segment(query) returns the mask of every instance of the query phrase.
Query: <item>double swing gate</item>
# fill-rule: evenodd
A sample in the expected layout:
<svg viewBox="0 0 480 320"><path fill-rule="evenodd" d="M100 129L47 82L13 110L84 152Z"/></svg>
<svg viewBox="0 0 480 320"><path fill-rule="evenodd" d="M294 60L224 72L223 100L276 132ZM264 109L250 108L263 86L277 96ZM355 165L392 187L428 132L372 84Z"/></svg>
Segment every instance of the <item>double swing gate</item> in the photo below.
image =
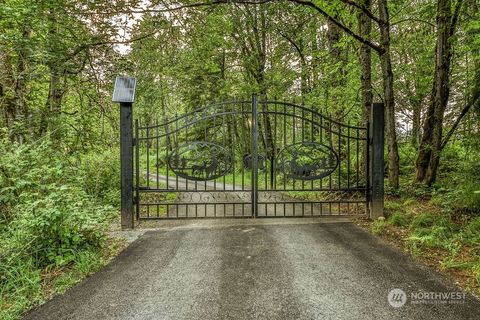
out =
<svg viewBox="0 0 480 320"><path fill-rule="evenodd" d="M159 124L144 126L135 121L133 143L134 154L133 193L132 201L136 219L203 218L226 217L292 217L336 215L361 215L366 213L369 206L371 177L370 172L371 137L368 126L359 126L342 123L303 105L281 101L258 101L257 95L253 95L251 100L228 101L210 105L163 121Z"/></svg>

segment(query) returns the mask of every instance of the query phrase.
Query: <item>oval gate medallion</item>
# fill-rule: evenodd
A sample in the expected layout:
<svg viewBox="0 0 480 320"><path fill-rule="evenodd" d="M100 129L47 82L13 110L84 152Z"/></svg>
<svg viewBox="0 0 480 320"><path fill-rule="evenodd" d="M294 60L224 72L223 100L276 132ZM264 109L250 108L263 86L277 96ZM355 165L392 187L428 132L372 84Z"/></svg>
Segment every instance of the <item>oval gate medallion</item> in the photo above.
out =
<svg viewBox="0 0 480 320"><path fill-rule="evenodd" d="M231 152L222 146L212 143L204 141L197 141L181 146L174 150L168 159L168 165L175 174L185 179L201 181L212 180L220 177L226 174L230 169L232 165L232 157Z"/></svg>
<svg viewBox="0 0 480 320"><path fill-rule="evenodd" d="M338 165L339 159L337 153L329 146L314 142L303 142L290 145L280 151L277 157L277 170L284 173L289 178L301 180L311 180L320 179L330 175L334 172Z"/></svg>

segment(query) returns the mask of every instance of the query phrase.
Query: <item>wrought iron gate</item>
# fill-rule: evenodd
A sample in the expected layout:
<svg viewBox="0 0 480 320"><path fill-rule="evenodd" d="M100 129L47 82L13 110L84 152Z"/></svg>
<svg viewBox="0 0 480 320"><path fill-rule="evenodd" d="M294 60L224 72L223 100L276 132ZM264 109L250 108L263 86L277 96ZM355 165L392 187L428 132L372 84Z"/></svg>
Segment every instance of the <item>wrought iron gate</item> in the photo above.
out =
<svg viewBox="0 0 480 320"><path fill-rule="evenodd" d="M229 101L210 105L163 121L159 124L144 126L135 121L135 167L134 200L137 219L199 218L222 217L283 217L341 215L360 215L366 213L369 194L369 138L368 126L358 126L342 123L303 105L281 101L259 101L254 94L251 100Z"/></svg>

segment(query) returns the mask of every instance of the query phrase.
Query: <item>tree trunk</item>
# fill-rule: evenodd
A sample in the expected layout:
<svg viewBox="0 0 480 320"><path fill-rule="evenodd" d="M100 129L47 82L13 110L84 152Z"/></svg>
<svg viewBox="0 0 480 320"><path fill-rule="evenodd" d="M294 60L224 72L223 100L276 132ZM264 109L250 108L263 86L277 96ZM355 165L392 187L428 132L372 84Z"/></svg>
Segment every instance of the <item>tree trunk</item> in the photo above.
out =
<svg viewBox="0 0 480 320"><path fill-rule="evenodd" d="M8 130L8 133L11 140L14 141L15 139L13 132L14 124L17 118L14 97L12 93L15 82L12 67L11 57L8 53L0 49L0 62L3 70L1 86L0 100L2 108L4 111L4 119L5 125Z"/></svg>
<svg viewBox="0 0 480 320"><path fill-rule="evenodd" d="M388 9L387 4L387 0L379 0L378 4L381 22L380 25L380 33L381 45L385 52L380 55L380 59L382 71L383 80L384 98L386 118L386 132L388 148L388 180L390 188L397 189L399 186L399 157L396 130L395 109L395 105L393 87L393 73L391 64L390 47L390 26Z"/></svg>
<svg viewBox="0 0 480 320"><path fill-rule="evenodd" d="M373 103L372 86L372 81L371 77L372 75L371 69L372 65L371 54L371 48L365 44L360 44L360 61L362 70L361 77L362 106L362 116L363 122L365 126L367 125L371 107ZM365 13L361 12L358 17L359 21L359 32L361 36L368 39L370 37L371 29L371 20ZM361 4L365 6L369 11L371 8L371 0L363 0Z"/></svg>
<svg viewBox="0 0 480 320"><path fill-rule="evenodd" d="M361 82L362 104L362 121L364 126L368 128L371 107L373 103L372 84L372 69L371 48L365 44L360 44L359 54L361 67ZM370 36L372 23L369 17L363 12L358 13L359 35L369 40ZM368 165L369 165L366 160L368 157L368 144L364 143L362 153L364 161L364 165L361 169L363 174L366 174ZM371 8L371 0L364 0L359 4L363 4L369 11Z"/></svg>
<svg viewBox="0 0 480 320"><path fill-rule="evenodd" d="M64 90L62 82L63 80L62 73L58 61L55 60L49 61L48 65L50 70L50 79L48 96L47 101L47 109L44 115L48 115L48 120L45 121L48 125L48 130L52 136L53 139L59 139L61 134L60 131L60 125L59 120L61 112L62 99L64 94ZM56 47L57 31L57 23L55 19L55 13L51 10L48 15L49 27L48 31L49 41L49 49L52 53L52 56L56 56L53 53Z"/></svg>
<svg viewBox="0 0 480 320"><path fill-rule="evenodd" d="M451 0L439 0L437 7L437 38L435 52L435 68L433 85L430 100L423 127L423 134L416 163L416 181L420 183L424 183L429 186L435 182L437 173L442 146L443 126L444 113L448 103L450 88L449 80L450 76L450 67L452 55L452 39L455 31L455 27L462 4L462 0L457 1L455 8L452 13L452 4Z"/></svg>
<svg viewBox="0 0 480 320"><path fill-rule="evenodd" d="M414 147L418 147L418 146L420 139L421 116L421 101L416 100L411 102L413 112L412 119L412 137L411 142Z"/></svg>

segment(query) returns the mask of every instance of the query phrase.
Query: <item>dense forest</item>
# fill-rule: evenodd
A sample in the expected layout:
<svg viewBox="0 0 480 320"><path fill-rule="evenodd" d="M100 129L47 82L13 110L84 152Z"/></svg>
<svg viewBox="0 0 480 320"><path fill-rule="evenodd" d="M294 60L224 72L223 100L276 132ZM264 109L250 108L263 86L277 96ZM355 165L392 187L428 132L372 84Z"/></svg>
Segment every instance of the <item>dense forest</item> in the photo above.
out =
<svg viewBox="0 0 480 320"><path fill-rule="evenodd" d="M435 258L437 267L461 273L466 288L480 292L480 6L479 0L328 0L150 1L0 0L0 299L0 311L10 318L62 291L105 264L120 245L105 236L110 224L118 220L119 194L119 109L111 100L114 78L119 75L135 76L138 81L134 113L141 123L152 124L211 102L247 97L256 92L261 99L274 98L298 101L343 122L367 123L372 102L383 102L385 106L385 181L387 189L387 219L373 222L372 230L379 235L397 235L407 250L420 257Z"/></svg>

